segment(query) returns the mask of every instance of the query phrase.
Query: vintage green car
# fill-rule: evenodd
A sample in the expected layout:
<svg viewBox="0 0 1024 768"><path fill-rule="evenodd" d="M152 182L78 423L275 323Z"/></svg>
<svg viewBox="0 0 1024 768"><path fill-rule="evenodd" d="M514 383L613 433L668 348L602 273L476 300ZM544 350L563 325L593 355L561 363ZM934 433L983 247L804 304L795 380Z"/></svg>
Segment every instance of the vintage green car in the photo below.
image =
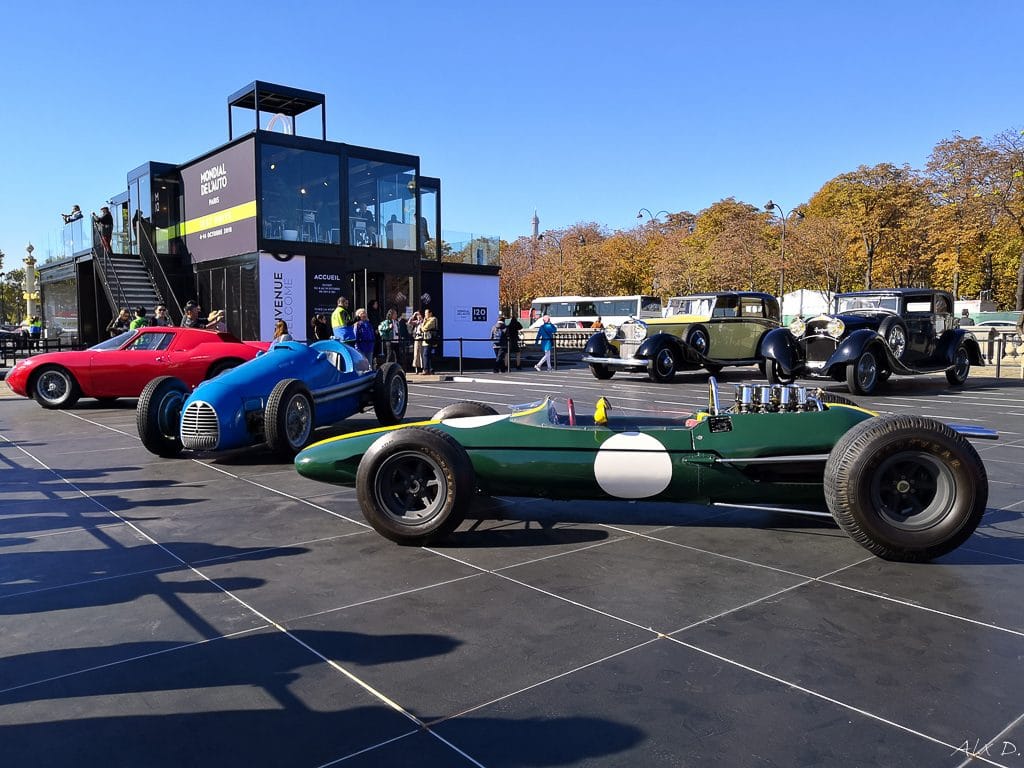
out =
<svg viewBox="0 0 1024 768"><path fill-rule="evenodd" d="M587 343L583 358L596 378L604 380L611 378L617 370L647 373L654 382L670 383L678 371L704 369L715 375L726 366L739 366L763 363L759 347L765 334L781 325L779 303L773 296L761 293L731 291L674 298L671 305L678 314L647 320L631 320L604 334L594 334Z"/></svg>
<svg viewBox="0 0 1024 768"><path fill-rule="evenodd" d="M851 403L826 403L827 394L792 385L739 385L735 402L725 409L720 405L716 380L710 377L708 409L692 415L618 415L602 397L592 416L577 416L571 399L561 414L550 399L503 416L479 403L460 403L442 409L429 421L375 429L328 439L303 450L295 459L298 473L318 481L355 487L364 517L380 534L403 544L422 544L452 531L462 521L475 494L566 499L658 500L675 502L761 506L832 517L856 541L880 557L903 561L924 561L952 551L972 534L985 511L988 489L985 467L966 436L996 438L995 432L973 427L953 427L925 418L899 415L880 417Z"/></svg>

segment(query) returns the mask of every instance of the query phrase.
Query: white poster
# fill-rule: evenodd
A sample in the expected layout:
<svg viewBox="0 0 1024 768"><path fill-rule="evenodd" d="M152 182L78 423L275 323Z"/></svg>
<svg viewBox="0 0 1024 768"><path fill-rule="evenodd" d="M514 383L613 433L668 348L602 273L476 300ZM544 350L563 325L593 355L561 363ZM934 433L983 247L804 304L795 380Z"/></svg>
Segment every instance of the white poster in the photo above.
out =
<svg viewBox="0 0 1024 768"><path fill-rule="evenodd" d="M443 275L443 316L441 320L441 328L444 339L444 356L457 357L460 352L458 339L462 338L462 353L465 358L480 359L493 359L494 355L490 340L490 330L498 316L498 275L477 275L449 273Z"/></svg>
<svg viewBox="0 0 1024 768"><path fill-rule="evenodd" d="M259 291L260 295L260 340L268 341L272 339L276 321L280 319L285 321L291 334L295 340L306 341L309 326L306 309L306 288L305 257L300 255L291 256L287 261L280 260L272 254L260 253Z"/></svg>

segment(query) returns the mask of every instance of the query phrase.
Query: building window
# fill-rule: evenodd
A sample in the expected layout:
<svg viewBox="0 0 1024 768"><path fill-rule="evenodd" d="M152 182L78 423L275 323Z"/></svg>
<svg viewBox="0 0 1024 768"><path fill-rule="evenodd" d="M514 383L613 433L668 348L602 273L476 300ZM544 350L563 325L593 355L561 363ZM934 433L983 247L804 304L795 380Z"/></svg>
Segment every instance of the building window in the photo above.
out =
<svg viewBox="0 0 1024 768"><path fill-rule="evenodd" d="M416 169L412 167L351 157L348 164L349 186L348 212L349 216L349 245L388 248L407 251L416 251Z"/></svg>
<svg viewBox="0 0 1024 768"><path fill-rule="evenodd" d="M261 148L261 223L264 239L321 243L341 243L339 159L336 155L264 144Z"/></svg>

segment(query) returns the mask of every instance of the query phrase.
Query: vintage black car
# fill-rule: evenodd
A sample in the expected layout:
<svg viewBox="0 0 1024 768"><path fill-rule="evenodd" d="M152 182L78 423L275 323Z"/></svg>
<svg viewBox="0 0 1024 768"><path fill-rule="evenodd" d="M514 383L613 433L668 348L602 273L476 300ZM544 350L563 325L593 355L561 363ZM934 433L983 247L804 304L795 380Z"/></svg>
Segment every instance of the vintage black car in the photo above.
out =
<svg viewBox="0 0 1024 768"><path fill-rule="evenodd" d="M760 353L765 357L765 374L770 383L790 383L796 378L818 378L845 381L851 394L870 394L893 374L908 375L944 371L950 384L961 385L967 380L971 364L979 365L983 363L979 343L972 334L956 327L952 295L942 290L899 288L836 295L832 314L792 321L788 327L769 332L762 341Z"/></svg>

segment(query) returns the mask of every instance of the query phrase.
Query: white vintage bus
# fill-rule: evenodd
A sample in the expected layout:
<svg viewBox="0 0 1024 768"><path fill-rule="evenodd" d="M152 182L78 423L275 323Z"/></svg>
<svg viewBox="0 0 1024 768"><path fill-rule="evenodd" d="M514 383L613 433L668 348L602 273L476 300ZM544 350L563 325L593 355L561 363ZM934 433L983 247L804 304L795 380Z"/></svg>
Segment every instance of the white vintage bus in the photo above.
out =
<svg viewBox="0 0 1024 768"><path fill-rule="evenodd" d="M539 326L541 317L546 314L550 315L552 321L558 328L590 328L599 317L605 327L616 327L630 318L654 318L662 316L661 298L653 296L634 295L630 296L570 296L540 297L531 302L531 327Z"/></svg>

